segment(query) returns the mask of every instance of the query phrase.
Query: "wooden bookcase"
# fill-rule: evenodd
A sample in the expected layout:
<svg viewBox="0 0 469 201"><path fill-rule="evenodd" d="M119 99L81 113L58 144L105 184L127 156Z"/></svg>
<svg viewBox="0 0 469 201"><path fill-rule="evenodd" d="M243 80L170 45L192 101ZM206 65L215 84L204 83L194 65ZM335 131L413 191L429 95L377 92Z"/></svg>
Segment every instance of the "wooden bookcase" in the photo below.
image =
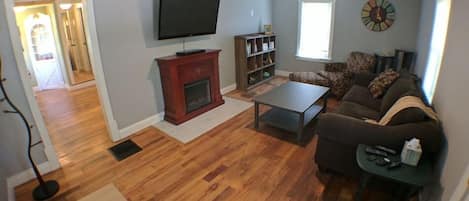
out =
<svg viewBox="0 0 469 201"><path fill-rule="evenodd" d="M276 47L277 49L276 36L273 34L268 35L261 33L252 34L235 36L236 72L237 89L244 91L251 89L256 86L271 79L275 76L276 56Z"/></svg>

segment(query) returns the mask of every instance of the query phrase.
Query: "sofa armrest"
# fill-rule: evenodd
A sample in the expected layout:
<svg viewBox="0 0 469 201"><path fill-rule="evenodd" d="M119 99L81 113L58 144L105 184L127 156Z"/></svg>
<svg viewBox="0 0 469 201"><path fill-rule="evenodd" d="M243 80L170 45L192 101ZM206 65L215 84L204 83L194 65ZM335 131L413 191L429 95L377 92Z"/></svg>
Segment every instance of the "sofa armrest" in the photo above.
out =
<svg viewBox="0 0 469 201"><path fill-rule="evenodd" d="M326 63L325 66L325 71L330 72L344 72L346 70L347 66L347 64L345 63Z"/></svg>
<svg viewBox="0 0 469 201"><path fill-rule="evenodd" d="M376 77L378 75L371 73L357 73L359 74L355 74L353 78L354 78L354 84L356 85L365 86L363 87L368 87L372 80L373 81Z"/></svg>
<svg viewBox="0 0 469 201"><path fill-rule="evenodd" d="M339 142L337 143L353 146L357 146L358 144L377 145L383 145L397 150L401 150L406 140L409 140L415 137L421 140L423 151L426 152L437 153L440 149L442 133L440 126L435 122L431 121L403 124L396 126L383 126L367 123L363 120L335 113L327 113L320 116L317 127L317 132L320 138L325 138L329 140Z"/></svg>

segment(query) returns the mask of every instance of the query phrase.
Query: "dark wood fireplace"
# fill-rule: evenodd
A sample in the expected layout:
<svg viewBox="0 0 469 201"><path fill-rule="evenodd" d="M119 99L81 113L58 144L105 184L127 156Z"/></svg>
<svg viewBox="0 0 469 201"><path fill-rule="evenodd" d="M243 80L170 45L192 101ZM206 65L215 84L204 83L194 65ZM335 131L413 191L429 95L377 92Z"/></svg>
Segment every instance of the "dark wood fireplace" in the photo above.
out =
<svg viewBox="0 0 469 201"><path fill-rule="evenodd" d="M219 78L219 69L218 58L220 50L208 50L205 52L187 56L170 56L156 59L159 65L165 103L165 120L174 124L178 125L208 111L225 103L220 93Z"/></svg>

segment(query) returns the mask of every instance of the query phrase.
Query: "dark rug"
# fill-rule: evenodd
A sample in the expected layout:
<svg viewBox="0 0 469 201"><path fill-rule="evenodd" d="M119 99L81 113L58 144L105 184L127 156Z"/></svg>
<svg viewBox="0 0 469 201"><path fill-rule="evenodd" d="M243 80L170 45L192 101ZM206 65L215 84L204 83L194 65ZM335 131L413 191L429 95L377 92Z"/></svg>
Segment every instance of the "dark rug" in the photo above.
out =
<svg viewBox="0 0 469 201"><path fill-rule="evenodd" d="M109 149L109 150L111 153L116 159L116 160L121 161L141 151L143 149L140 147L135 143L131 140L128 140L121 143L110 148Z"/></svg>

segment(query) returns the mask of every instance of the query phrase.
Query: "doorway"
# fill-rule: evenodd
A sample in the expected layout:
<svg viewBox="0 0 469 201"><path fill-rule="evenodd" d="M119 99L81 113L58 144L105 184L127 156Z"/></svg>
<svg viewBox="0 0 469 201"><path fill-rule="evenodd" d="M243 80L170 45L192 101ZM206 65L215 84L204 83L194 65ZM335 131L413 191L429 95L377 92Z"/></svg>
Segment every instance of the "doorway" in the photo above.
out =
<svg viewBox="0 0 469 201"><path fill-rule="evenodd" d="M65 83L61 68L58 50L57 35L54 31L53 20L53 10L52 5L43 5L21 6L15 8L16 18L24 51L23 54L27 67L28 74L34 88L39 91L63 88L65 87Z"/></svg>
<svg viewBox="0 0 469 201"><path fill-rule="evenodd" d="M34 2L16 2L6 3L14 12L7 13L11 33L13 28L17 28L19 34L11 38L15 49L18 66L25 88L29 103L39 127L44 123L47 128L45 132L40 131L42 139L50 138L61 166L78 163L84 158L96 152L107 149L112 143L118 139L113 124L109 125L111 119L107 91L103 90L105 86L99 59L95 54L92 59L89 52L96 48L88 48L88 44L93 47L97 47L96 43L89 43L87 36L91 37L96 42L96 35L89 31L86 26L87 22L86 10L80 0L72 3L60 3L56 1L38 1ZM95 86L95 67L91 64L98 64L99 79L101 84ZM19 48L23 51L18 53ZM87 85L83 87L79 85Z"/></svg>
<svg viewBox="0 0 469 201"><path fill-rule="evenodd" d="M85 32L83 9L83 4L79 2L77 3L64 3L60 4L59 15L59 22L58 27L62 34L62 41L64 52L64 57L68 66L71 85L77 85L94 80L94 76L90 60L89 51L87 45L87 40Z"/></svg>
<svg viewBox="0 0 469 201"><path fill-rule="evenodd" d="M72 90L81 88L80 86L84 84L87 86L91 85L85 83L94 81L94 75L89 53L87 38L85 32L83 9L83 5L79 0L75 3L48 3L44 4L32 3L16 3L14 8L17 23L23 48L23 54L26 64L29 78L33 85L34 91L41 91L55 89L66 88Z"/></svg>

